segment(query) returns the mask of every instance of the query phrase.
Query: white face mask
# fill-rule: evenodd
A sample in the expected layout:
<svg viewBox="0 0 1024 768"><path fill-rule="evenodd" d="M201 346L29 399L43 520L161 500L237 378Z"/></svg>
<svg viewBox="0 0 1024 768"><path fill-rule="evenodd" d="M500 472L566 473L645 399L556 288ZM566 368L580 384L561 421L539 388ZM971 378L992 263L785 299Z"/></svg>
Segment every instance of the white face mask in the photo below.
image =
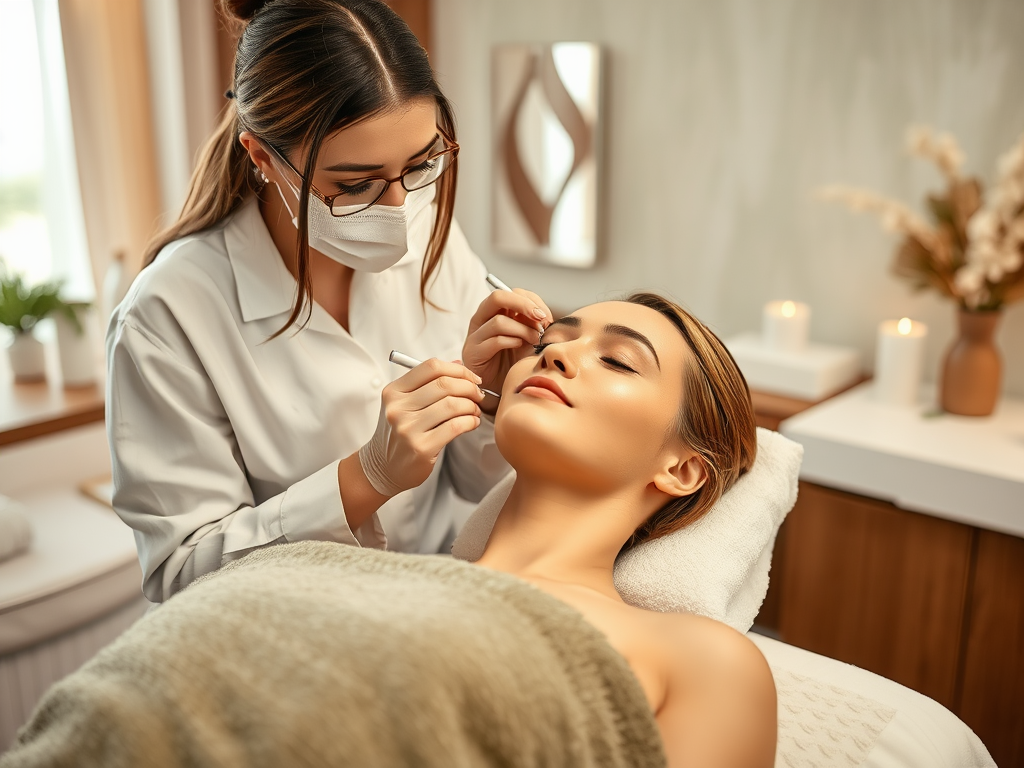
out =
<svg viewBox="0 0 1024 768"><path fill-rule="evenodd" d="M310 193L308 207L308 240L310 247L356 271L381 272L396 264L408 252L408 233L410 224L428 209L435 195L435 184L409 193L401 206L384 206L377 204L348 216L336 217L320 199ZM298 227L298 217L282 191L282 198L292 218L293 226ZM298 199L299 191L288 182L289 186Z"/></svg>

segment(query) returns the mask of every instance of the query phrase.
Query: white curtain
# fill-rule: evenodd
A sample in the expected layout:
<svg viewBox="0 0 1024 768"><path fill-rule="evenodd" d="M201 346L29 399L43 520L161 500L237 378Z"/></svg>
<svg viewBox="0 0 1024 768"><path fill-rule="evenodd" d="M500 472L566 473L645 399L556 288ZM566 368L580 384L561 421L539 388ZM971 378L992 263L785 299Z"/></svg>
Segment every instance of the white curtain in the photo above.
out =
<svg viewBox="0 0 1024 768"><path fill-rule="evenodd" d="M43 93L44 159L43 212L46 218L52 256L52 276L64 279L64 295L69 298L90 301L95 297L95 284L89 262L74 146L66 74L57 4L57 0L33 0Z"/></svg>
<svg viewBox="0 0 1024 768"><path fill-rule="evenodd" d="M72 121L86 233L94 274L101 280L116 252L124 251L126 269L134 273L140 265L143 248L157 226L161 210L153 124L150 106L145 30L141 0L58 0Z"/></svg>

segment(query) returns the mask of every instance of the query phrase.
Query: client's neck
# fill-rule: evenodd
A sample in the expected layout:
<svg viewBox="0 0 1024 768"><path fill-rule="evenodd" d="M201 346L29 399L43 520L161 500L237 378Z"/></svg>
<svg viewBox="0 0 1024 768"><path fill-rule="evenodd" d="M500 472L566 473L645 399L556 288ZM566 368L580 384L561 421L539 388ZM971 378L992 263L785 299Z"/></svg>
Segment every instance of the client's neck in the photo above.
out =
<svg viewBox="0 0 1024 768"><path fill-rule="evenodd" d="M636 528L637 510L643 501L629 493L593 495L555 483L531 477L519 476L496 521L484 553L478 564L529 579L539 579L583 586L619 600L613 581L615 557Z"/></svg>

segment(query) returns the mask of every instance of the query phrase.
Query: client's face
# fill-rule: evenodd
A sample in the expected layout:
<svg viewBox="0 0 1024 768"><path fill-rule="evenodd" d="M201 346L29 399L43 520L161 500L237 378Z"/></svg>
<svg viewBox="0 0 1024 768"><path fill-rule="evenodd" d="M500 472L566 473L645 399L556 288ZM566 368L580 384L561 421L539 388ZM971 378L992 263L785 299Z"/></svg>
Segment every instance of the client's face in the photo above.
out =
<svg viewBox="0 0 1024 768"><path fill-rule="evenodd" d="M581 483L595 492L608 492L629 483L644 482L663 462L666 450L679 442L674 431L683 393L684 367L690 353L681 334L669 320L649 307L614 301L591 305L553 323L544 333L536 354L513 366L505 381L495 424L497 447L518 472L561 478L570 485Z"/></svg>

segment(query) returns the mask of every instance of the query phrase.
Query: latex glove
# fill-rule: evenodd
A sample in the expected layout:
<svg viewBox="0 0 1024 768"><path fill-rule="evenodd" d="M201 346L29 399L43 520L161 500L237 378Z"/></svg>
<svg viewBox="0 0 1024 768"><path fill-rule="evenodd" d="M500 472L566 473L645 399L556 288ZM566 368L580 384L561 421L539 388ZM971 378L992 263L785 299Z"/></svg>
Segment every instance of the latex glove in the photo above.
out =
<svg viewBox="0 0 1024 768"><path fill-rule="evenodd" d="M500 392L509 369L517 362L532 353L532 347L539 342L542 331L554 320L551 311L537 294L518 288L513 291L496 290L483 300L471 320L463 350L463 361L467 367L481 378L483 387ZM485 412L493 414L497 407L497 399L489 396L482 407Z"/></svg>
<svg viewBox="0 0 1024 768"><path fill-rule="evenodd" d="M378 425L374 435L358 452L360 464L367 479L377 492L389 497L419 485L429 476L442 449L455 438L479 426L481 412L478 404L485 397L479 388L480 378L458 362L446 362L433 358L420 364L384 388Z"/></svg>

